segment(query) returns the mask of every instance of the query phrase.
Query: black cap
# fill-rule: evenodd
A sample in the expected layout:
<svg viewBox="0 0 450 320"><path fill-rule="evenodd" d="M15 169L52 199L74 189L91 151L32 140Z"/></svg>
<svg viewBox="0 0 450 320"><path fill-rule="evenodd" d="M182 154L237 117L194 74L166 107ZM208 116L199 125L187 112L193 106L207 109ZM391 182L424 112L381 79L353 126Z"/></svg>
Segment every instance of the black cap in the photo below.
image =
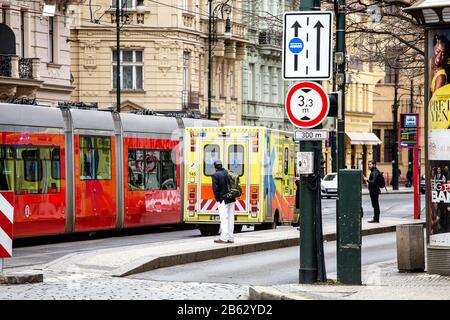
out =
<svg viewBox="0 0 450 320"><path fill-rule="evenodd" d="M223 165L221 160L215 160L214 162L214 166L222 166Z"/></svg>

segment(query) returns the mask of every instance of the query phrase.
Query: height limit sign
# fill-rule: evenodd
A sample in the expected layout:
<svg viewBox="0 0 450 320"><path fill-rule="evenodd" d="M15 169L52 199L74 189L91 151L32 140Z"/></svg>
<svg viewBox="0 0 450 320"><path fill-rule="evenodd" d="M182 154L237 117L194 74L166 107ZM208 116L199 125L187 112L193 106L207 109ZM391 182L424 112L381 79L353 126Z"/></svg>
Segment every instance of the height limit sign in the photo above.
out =
<svg viewBox="0 0 450 320"><path fill-rule="evenodd" d="M333 13L328 11L301 11L299 12L285 12L284 17L283 48L283 78L286 80L298 79L296 80L327 80L331 78L332 70L332 48L331 44L332 38L332 34L331 30L333 18Z"/></svg>

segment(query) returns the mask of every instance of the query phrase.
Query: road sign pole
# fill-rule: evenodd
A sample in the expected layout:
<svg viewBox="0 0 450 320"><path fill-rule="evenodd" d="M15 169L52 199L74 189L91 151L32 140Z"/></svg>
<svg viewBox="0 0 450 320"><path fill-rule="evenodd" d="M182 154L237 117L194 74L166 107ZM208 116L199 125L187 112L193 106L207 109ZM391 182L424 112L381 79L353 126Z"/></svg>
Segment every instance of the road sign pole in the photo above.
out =
<svg viewBox="0 0 450 320"><path fill-rule="evenodd" d="M0 274L3 274L3 258L0 258Z"/></svg>
<svg viewBox="0 0 450 320"><path fill-rule="evenodd" d="M324 263L321 218L320 177L319 173L320 167L320 156L322 152L322 141L302 141L300 144L300 151L314 152L314 173L300 178L300 197L299 201L300 205L300 258L299 283L307 284L326 280ZM300 6L300 11L320 10L320 0L302 0ZM321 28L318 28L319 33Z"/></svg>
<svg viewBox="0 0 450 320"><path fill-rule="evenodd" d="M414 157L413 181L414 203L414 219L420 219L420 186L419 165L419 154L417 145L414 149L413 153Z"/></svg>

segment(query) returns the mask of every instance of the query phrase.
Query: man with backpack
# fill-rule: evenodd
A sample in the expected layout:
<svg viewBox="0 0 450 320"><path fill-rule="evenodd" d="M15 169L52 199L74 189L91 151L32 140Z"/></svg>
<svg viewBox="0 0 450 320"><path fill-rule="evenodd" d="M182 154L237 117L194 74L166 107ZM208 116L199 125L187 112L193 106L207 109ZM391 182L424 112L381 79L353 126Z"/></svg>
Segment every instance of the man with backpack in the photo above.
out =
<svg viewBox="0 0 450 320"><path fill-rule="evenodd" d="M372 220L368 221L370 223L379 223L380 211L379 203L380 187L385 187L385 185L383 186L384 179L383 175L376 167L376 160L370 160L368 164L369 164L369 169L371 172L369 178L364 177L364 180L368 183L368 187L371 200L372 206L374 210L374 215Z"/></svg>
<svg viewBox="0 0 450 320"><path fill-rule="evenodd" d="M236 191L237 188L234 184L229 172L223 168L221 160L217 160L213 163L216 170L212 177L212 186L214 195L218 205L220 220L220 225L221 233L219 239L214 240L215 243L234 243L234 238L233 234L234 230L234 209L236 197L240 196L239 191Z"/></svg>

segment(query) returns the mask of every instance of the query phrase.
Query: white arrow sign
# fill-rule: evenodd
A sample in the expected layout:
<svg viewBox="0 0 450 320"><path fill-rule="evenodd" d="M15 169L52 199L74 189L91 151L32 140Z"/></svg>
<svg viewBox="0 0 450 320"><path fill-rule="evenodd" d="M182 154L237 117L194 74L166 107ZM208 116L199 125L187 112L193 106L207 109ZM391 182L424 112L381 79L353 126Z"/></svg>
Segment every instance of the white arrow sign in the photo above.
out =
<svg viewBox="0 0 450 320"><path fill-rule="evenodd" d="M331 44L332 38L332 34L331 30L333 18L333 13L328 11L302 11L300 12L285 12L284 17L283 50L283 78L287 80L295 79L302 80L327 80L331 78L332 70L332 48Z"/></svg>

